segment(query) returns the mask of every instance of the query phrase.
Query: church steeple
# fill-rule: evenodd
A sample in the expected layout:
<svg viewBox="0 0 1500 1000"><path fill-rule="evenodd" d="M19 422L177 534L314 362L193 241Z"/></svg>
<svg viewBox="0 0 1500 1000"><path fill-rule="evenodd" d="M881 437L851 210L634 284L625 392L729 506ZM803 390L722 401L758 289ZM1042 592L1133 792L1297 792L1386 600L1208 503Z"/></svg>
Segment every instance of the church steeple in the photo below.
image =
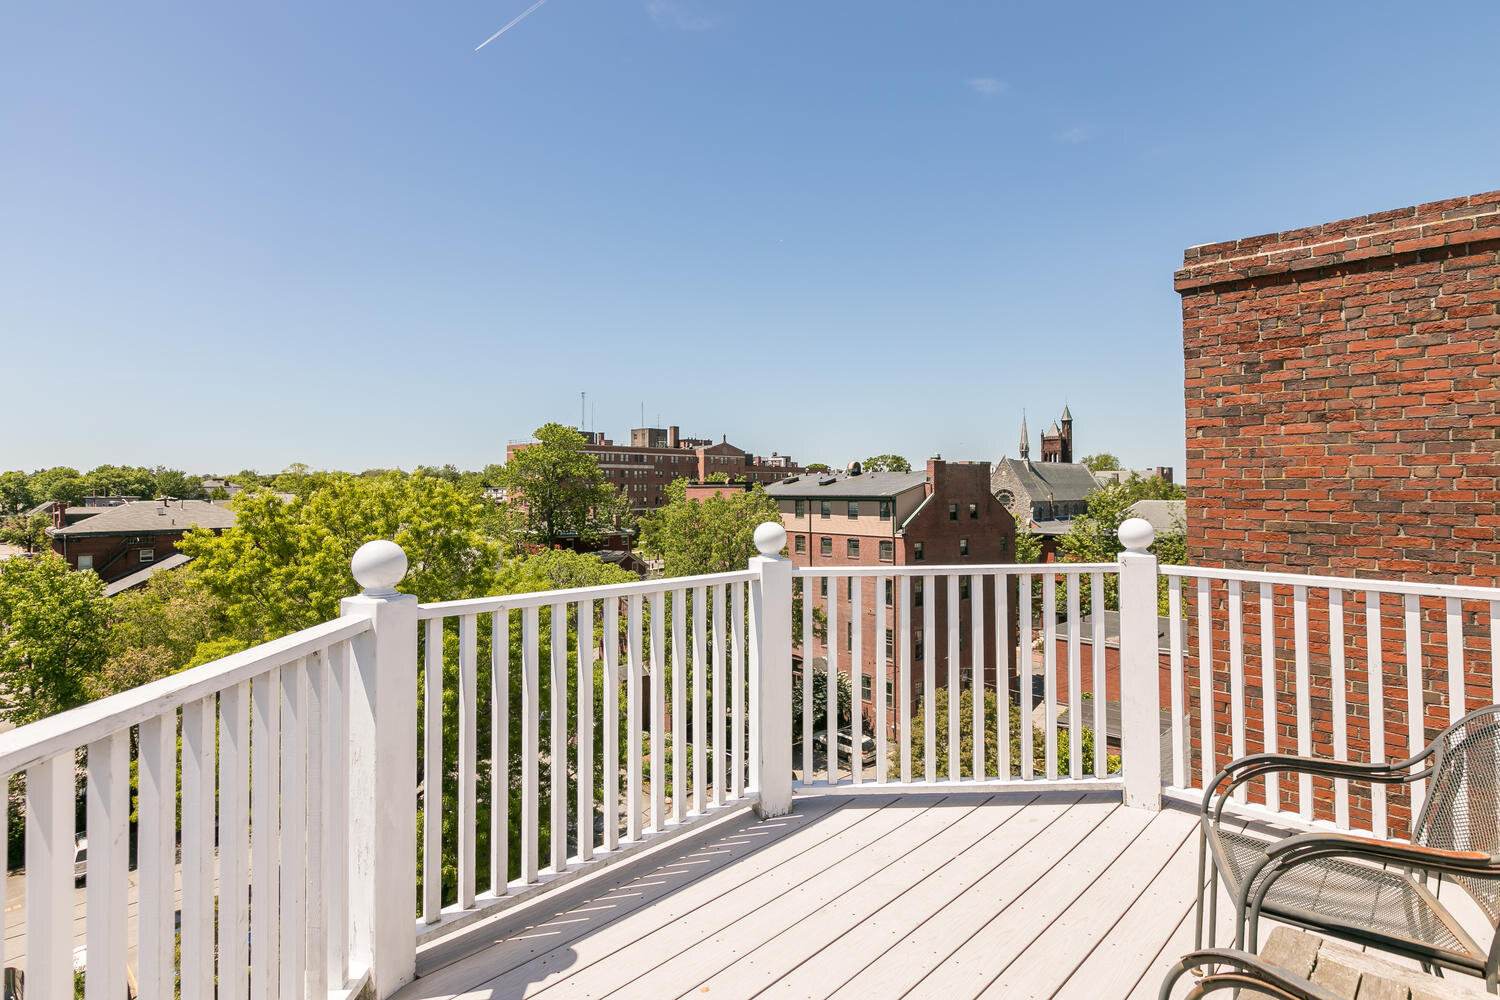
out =
<svg viewBox="0 0 1500 1000"><path fill-rule="evenodd" d="M1020 459L1024 461L1029 461L1029 435L1025 415L1023 410L1023 418L1020 435L1019 452Z"/></svg>

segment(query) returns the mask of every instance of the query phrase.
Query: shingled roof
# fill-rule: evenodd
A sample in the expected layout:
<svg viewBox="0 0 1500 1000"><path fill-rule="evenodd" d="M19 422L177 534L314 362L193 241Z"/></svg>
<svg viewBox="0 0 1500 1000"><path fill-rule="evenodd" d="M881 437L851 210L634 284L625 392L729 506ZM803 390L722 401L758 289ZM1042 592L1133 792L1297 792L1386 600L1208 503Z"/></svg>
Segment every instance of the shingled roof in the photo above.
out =
<svg viewBox="0 0 1500 1000"><path fill-rule="evenodd" d="M796 481L782 481L769 484L765 487L766 494L776 497L797 498L804 497L853 498L858 499L892 497L923 486L926 481L925 471L908 473L880 472L863 473L858 475L826 473L807 473L791 478Z"/></svg>
<svg viewBox="0 0 1500 1000"><path fill-rule="evenodd" d="M1081 463L1032 462L1020 459L1002 458L992 476L993 489L999 489L1010 484L1001 476L1001 469L1005 468L1028 496L1034 499L1050 499L1060 502L1083 500L1100 485L1088 467Z"/></svg>
<svg viewBox="0 0 1500 1000"><path fill-rule="evenodd" d="M236 517L232 509L217 503L195 500L168 500L164 501L142 501L106 508L75 524L51 530L52 536L72 538L105 535L181 534L194 526L210 529L226 529L234 526Z"/></svg>

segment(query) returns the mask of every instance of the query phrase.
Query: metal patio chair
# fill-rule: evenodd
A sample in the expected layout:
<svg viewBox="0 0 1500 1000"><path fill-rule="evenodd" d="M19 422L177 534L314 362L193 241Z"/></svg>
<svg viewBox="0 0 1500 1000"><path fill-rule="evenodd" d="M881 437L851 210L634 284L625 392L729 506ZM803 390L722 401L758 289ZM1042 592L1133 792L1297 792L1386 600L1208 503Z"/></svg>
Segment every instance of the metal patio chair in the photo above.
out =
<svg viewBox="0 0 1500 1000"><path fill-rule="evenodd" d="M1216 775L1204 794L1201 816L1197 946L1203 946L1205 867L1210 857L1218 876L1236 900L1236 948L1255 952L1259 917L1266 915L1285 923L1411 958L1432 970L1453 969L1483 978L1494 993L1500 961L1500 937L1495 933L1500 917L1500 704L1474 711L1445 729L1423 752L1403 761L1376 764L1332 761L1277 754L1254 754L1232 762ZM1259 776L1286 772L1385 784L1406 784L1427 779L1427 795L1415 824L1412 844L1333 832L1313 832L1271 840L1222 828L1223 810L1236 788ZM1489 942L1475 941L1437 896L1445 884L1461 890L1476 903L1490 924ZM1210 885L1207 919L1210 948L1216 916L1217 894Z"/></svg>

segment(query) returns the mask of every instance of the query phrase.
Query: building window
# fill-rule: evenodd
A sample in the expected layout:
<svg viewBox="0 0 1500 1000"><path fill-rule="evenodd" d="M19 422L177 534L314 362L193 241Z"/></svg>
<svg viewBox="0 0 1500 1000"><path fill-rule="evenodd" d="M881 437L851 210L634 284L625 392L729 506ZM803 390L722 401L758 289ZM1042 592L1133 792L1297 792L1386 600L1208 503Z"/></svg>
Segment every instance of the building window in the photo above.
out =
<svg viewBox="0 0 1500 1000"><path fill-rule="evenodd" d="M923 630L918 629L913 632L914 640L914 658L918 661L924 660L924 635Z"/></svg>
<svg viewBox="0 0 1500 1000"><path fill-rule="evenodd" d="M853 622L845 622L845 642L846 650L852 651L853 645Z"/></svg>
<svg viewBox="0 0 1500 1000"><path fill-rule="evenodd" d="M949 517L950 521L954 521L958 520L959 506L955 503L949 504Z"/></svg>
<svg viewBox="0 0 1500 1000"><path fill-rule="evenodd" d="M885 605L892 606L894 602L894 581L890 579L884 580L885 588Z"/></svg>
<svg viewBox="0 0 1500 1000"><path fill-rule="evenodd" d="M856 558L859 556L859 539L851 538L846 540L846 553L849 558Z"/></svg>
<svg viewBox="0 0 1500 1000"><path fill-rule="evenodd" d="M820 538L820 555L831 556L833 549L833 545L831 537L824 536Z"/></svg>
<svg viewBox="0 0 1500 1000"><path fill-rule="evenodd" d="M912 587L913 603L914 608L923 606L924 598L924 578L914 578Z"/></svg>
<svg viewBox="0 0 1500 1000"><path fill-rule="evenodd" d="M894 694L893 681L887 680L885 684L886 692L886 702L889 706L894 703Z"/></svg>
<svg viewBox="0 0 1500 1000"><path fill-rule="evenodd" d="M856 519L859 515L859 502L851 500L847 504L847 511L849 519Z"/></svg>
<svg viewBox="0 0 1500 1000"><path fill-rule="evenodd" d="M970 577L960 577L959 586L960 600L968 600L970 597Z"/></svg>
<svg viewBox="0 0 1500 1000"><path fill-rule="evenodd" d="M93 570L93 556L90 554L82 554L77 557L76 569L80 571Z"/></svg>
<svg viewBox="0 0 1500 1000"><path fill-rule="evenodd" d="M913 546L913 555L915 561L923 561L925 554L925 547L923 541L916 541Z"/></svg>
<svg viewBox="0 0 1500 1000"><path fill-rule="evenodd" d="M795 538L795 551L799 553L804 553L806 550L806 537L798 534Z"/></svg>
<svg viewBox="0 0 1500 1000"><path fill-rule="evenodd" d="M819 580L820 592L820 596L826 598L828 595L828 577L821 577Z"/></svg>
<svg viewBox="0 0 1500 1000"><path fill-rule="evenodd" d="M979 516L979 505L976 503L969 503L969 518L972 520L977 520Z"/></svg>
<svg viewBox="0 0 1500 1000"><path fill-rule="evenodd" d="M969 541L967 537L961 537L959 540L959 554L961 557L965 557L969 555Z"/></svg>
<svg viewBox="0 0 1500 1000"><path fill-rule="evenodd" d="M887 628L885 631L885 655L888 660L894 657L894 640L893 629Z"/></svg>
<svg viewBox="0 0 1500 1000"><path fill-rule="evenodd" d="M794 516L800 518L804 517L806 513L806 500L798 499L794 501Z"/></svg>
<svg viewBox="0 0 1500 1000"><path fill-rule="evenodd" d="M881 540L879 543L879 560L889 562L893 560L893 542L890 540Z"/></svg>
<svg viewBox="0 0 1500 1000"><path fill-rule="evenodd" d="M821 503L821 507L820 516L825 519L831 517L831 501L827 500L823 500Z"/></svg>
<svg viewBox="0 0 1500 1000"><path fill-rule="evenodd" d="M138 552L138 556L139 562L143 563L154 562L154 549L140 549Z"/></svg>
<svg viewBox="0 0 1500 1000"><path fill-rule="evenodd" d="M873 678L867 674L862 676L861 680L862 690L862 701L869 702L873 700Z"/></svg>
<svg viewBox="0 0 1500 1000"><path fill-rule="evenodd" d="M892 516L892 501L888 500L881 500L879 504L879 515L881 520L890 520Z"/></svg>
<svg viewBox="0 0 1500 1000"><path fill-rule="evenodd" d="M845 599L852 601L855 584L855 579L852 575L848 577L845 577L846 584L845 589Z"/></svg>

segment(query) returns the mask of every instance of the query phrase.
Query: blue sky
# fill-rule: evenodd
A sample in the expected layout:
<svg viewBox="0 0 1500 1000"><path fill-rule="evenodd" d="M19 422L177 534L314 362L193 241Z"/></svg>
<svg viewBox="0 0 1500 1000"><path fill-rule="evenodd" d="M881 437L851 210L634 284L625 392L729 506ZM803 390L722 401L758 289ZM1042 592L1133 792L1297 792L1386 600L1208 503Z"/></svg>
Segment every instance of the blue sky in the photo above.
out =
<svg viewBox="0 0 1500 1000"><path fill-rule="evenodd" d="M1068 402L1080 452L1112 451L1133 465L1184 464L1180 311L1170 280L1185 247L1500 187L1495 54L1500 4L1310 4L1023 4L846 0L551 0L479 52L473 49L532 1L428 4L6 4L0 22L0 468L162 462L196 471L487 463L547 419L575 423L586 390L596 426L619 440L640 417L761 451L838 464L881 451L987 460L1014 453L1023 407L1035 436Z"/></svg>

